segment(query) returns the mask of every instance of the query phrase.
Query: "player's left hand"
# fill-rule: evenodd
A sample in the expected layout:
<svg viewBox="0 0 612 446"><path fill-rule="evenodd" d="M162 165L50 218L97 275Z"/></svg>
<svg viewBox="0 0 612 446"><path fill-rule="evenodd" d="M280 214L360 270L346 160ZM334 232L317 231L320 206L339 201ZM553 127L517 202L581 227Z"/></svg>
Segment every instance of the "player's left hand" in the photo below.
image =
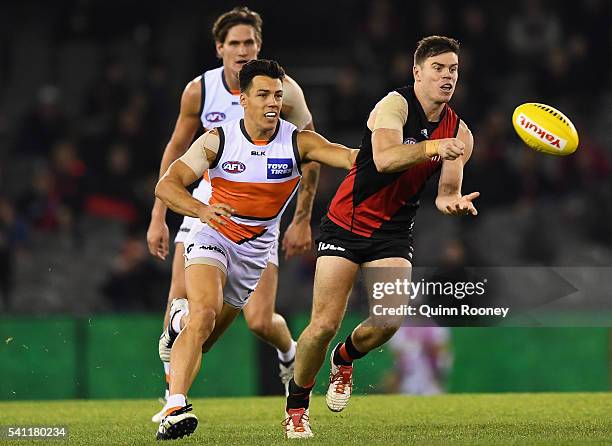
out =
<svg viewBox="0 0 612 446"><path fill-rule="evenodd" d="M446 210L449 215L466 215L470 214L476 216L478 213L472 201L479 197L480 193L478 192L474 192L467 195L465 195L451 203L447 204Z"/></svg>
<svg viewBox="0 0 612 446"><path fill-rule="evenodd" d="M309 221L305 220L301 222L292 221L285 233L282 242L282 249L285 254L284 258L288 260L291 256L303 254L312 248L312 233Z"/></svg>

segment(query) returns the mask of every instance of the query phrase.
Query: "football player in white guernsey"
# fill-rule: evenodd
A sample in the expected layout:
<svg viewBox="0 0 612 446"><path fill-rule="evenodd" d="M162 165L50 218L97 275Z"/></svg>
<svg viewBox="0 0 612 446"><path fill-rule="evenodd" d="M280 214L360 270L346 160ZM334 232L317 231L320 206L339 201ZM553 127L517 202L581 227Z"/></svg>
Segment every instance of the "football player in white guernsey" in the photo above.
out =
<svg viewBox="0 0 612 446"><path fill-rule="evenodd" d="M185 278L190 310L184 327L176 339L171 352L170 392L157 435L162 440L179 438L193 433L198 422L185 398L201 364L203 345L205 352L238 315L264 270L273 245L282 213L298 186L301 162L315 161L334 167L351 169L358 151L330 142L313 131L299 129L279 117L283 102L283 70L277 62L266 60L251 60L240 71L240 102L244 110L244 119L228 123L209 131L196 140L185 154L172 164L157 184L155 193L172 211L196 218L203 223L187 242ZM207 169L211 178L212 193L209 205L190 195L186 187L198 179Z"/></svg>
<svg viewBox="0 0 612 446"><path fill-rule="evenodd" d="M212 30L218 56L223 62L221 67L208 71L189 82L182 94L180 112L172 136L163 153L160 170L160 176L168 169L169 165L186 151L201 125L207 130L243 116L243 110L239 103L239 91L238 74L243 65L250 60L256 59L261 47L261 30L262 22L259 14L243 7L234 9L221 15L216 21ZM267 268L243 312L249 327L256 335L276 348L278 353L281 381L286 386L292 374L295 355L295 343L283 317L274 311L277 287L278 268L277 246L275 246ZM167 383L169 378L170 349L182 325L183 316L188 313L184 276L184 243L195 220L186 216L176 237L171 280L162 336L159 341L159 354L164 366ZM296 211L283 239L283 247L286 257L306 252L312 246L310 221L312 205L318 181L319 167L317 163L311 162L303 166L303 177L297 199ZM281 115L300 129L313 129L312 120L301 89L293 79L286 77L284 83L284 100ZM164 260L169 253L169 231L165 221L166 206L156 198L146 239L150 254ZM194 196L206 203L210 196L210 184L205 177L194 191ZM158 423L161 419L162 411L151 418Z"/></svg>

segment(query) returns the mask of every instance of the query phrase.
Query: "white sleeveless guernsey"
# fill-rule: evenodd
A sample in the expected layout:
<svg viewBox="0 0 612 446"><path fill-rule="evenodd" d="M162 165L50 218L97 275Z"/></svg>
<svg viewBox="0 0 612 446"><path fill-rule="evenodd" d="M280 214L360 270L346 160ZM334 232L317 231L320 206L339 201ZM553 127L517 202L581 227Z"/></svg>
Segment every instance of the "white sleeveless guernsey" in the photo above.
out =
<svg viewBox="0 0 612 446"><path fill-rule="evenodd" d="M201 110L200 119L204 128L208 130L237 119L243 118L245 112L239 102L239 91L231 92L225 81L223 67L207 71L201 76ZM193 192L194 197L207 204L210 197L211 189L206 173L203 178Z"/></svg>
<svg viewBox="0 0 612 446"><path fill-rule="evenodd" d="M239 119L223 125L219 127L220 145L217 157L208 170L212 189L210 204L226 203L235 209L235 213L225 226L221 226L219 232L228 239L237 244L249 246L256 251L267 250L276 239L281 216L298 187L301 176L299 152L297 146L297 129L293 124L280 119L275 133L269 141L257 144L251 140L244 126L244 119Z"/></svg>
<svg viewBox="0 0 612 446"><path fill-rule="evenodd" d="M226 203L236 211L230 218L223 217L227 223L216 230L196 219L185 243L185 268L199 264L216 266L225 273L226 281L223 291L224 302L236 308L242 308L257 285L266 266L277 254L277 238L281 216L298 187L301 176L297 143L297 128L292 124L280 119L275 133L269 141L257 143L251 140L244 127L244 122L241 118L218 127L220 142L218 154L208 171L212 188L209 204Z"/></svg>

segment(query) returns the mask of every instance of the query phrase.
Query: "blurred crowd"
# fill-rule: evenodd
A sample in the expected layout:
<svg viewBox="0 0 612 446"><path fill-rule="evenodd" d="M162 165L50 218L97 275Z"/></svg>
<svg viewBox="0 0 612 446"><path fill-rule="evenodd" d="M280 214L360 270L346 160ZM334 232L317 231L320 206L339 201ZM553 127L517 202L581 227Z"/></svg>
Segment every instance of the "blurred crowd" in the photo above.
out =
<svg viewBox="0 0 612 446"><path fill-rule="evenodd" d="M549 223L567 227L583 247L604 253L592 262L611 262L612 230L608 222L612 216L612 154L607 125L612 125L610 75L606 54L612 53L612 5L604 0L563 3L534 0L498 3L470 1L340 1L332 21L323 2L296 5L296 12L286 16L285 8L264 2L246 2L264 18L264 43L261 57L277 58L303 87L318 130L329 138L356 147L368 112L387 91L411 82L412 56L416 42L425 35L442 34L456 37L462 44L459 86L451 104L475 134L475 149L465 174L464 191L480 190L481 223L462 223L444 248L426 259L444 262L449 252L459 252L458 262L473 262L488 257L470 244L470 235L484 227L487 213L504 212L520 216L521 228L504 227L503 232L519 231L516 263L561 263L558 248L567 234L545 231ZM145 236L161 154L174 126L182 86L203 71L218 65L209 31L213 19L226 9L185 1L132 12L117 3L79 0L0 6L4 32L0 32L0 274L1 309L10 309L19 278L18 267L22 253L35 250L44 238L64 239L64 249L74 250L76 263L80 247L97 239L88 229L91 219L120 222L122 242L102 282L95 285L108 310L160 310L167 289L142 286L152 277L168 277L169 269L146 254ZM513 107L527 100L555 105L572 118L582 138L578 152L566 159L548 157L522 148L510 125ZM323 170L313 218L314 230L341 178L338 173ZM306 285L312 269L312 257L301 260L289 272ZM430 186L424 200L431 200L436 187ZM179 218L168 214L173 230ZM327 74L323 80L312 72L316 69Z"/></svg>

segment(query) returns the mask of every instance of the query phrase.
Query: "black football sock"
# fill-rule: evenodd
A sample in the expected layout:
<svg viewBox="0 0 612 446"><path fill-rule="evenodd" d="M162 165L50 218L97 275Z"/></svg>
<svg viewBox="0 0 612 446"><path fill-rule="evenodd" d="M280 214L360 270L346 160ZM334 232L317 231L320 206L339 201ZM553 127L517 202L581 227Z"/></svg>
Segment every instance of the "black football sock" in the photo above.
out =
<svg viewBox="0 0 612 446"><path fill-rule="evenodd" d="M350 366L354 360L359 359L365 356L368 352L363 353L357 350L353 343L352 338L352 334L351 332L344 342L337 347L334 352L333 360L336 365L343 365Z"/></svg>
<svg viewBox="0 0 612 446"><path fill-rule="evenodd" d="M310 394L312 389L314 385L314 381L310 386L302 387L298 386L292 377L289 383L289 394L287 398L286 410L293 409L303 408L308 409L309 405Z"/></svg>

